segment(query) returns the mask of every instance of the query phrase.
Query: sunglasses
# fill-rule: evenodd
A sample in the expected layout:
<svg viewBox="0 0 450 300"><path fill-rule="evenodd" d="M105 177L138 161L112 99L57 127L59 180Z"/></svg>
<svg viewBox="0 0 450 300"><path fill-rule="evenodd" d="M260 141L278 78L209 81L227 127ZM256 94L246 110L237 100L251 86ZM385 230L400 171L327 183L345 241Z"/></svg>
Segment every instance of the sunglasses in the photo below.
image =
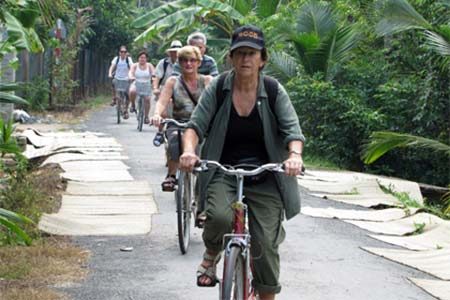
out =
<svg viewBox="0 0 450 300"><path fill-rule="evenodd" d="M194 58L180 58L179 61L181 63L188 63L188 62L192 64L198 61L198 59Z"/></svg>
<svg viewBox="0 0 450 300"><path fill-rule="evenodd" d="M121 49L120 53L126 53L128 51L122 51Z"/></svg>

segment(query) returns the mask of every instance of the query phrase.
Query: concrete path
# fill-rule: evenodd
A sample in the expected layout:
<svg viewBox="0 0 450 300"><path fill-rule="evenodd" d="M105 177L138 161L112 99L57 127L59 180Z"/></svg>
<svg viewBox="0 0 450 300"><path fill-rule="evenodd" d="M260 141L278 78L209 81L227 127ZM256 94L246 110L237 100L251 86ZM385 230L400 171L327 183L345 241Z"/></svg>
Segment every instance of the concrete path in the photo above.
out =
<svg viewBox="0 0 450 300"><path fill-rule="evenodd" d="M192 244L187 255L181 255L177 245L175 205L172 194L160 192L160 183L165 175L163 148L152 147L152 140L156 130L145 127L142 133L136 131L136 120L132 118L120 125L115 124L114 111L111 107L93 114L91 120L78 129L104 132L116 138L124 149L124 155L129 156L127 164L134 179L149 182L154 194L159 214L153 215L151 233L146 235L117 237L105 236L75 237L75 242L91 251L92 255L88 266L90 273L87 280L62 289L76 300L150 300L170 299L175 300L218 299L218 288L198 288L195 284L195 271L200 261L203 250L200 230L196 229L192 230ZM373 239L368 236L366 231L336 219L317 218L301 215L285 223L287 237L280 249L282 259L281 274L282 293L276 298L280 300L294 300L298 299L317 300L353 300L357 299L372 300L430 300L434 298L410 282L407 278L435 279L427 274L371 254L362 250L361 246L377 248L398 248ZM317 208L354 209L359 210L363 209L339 202L322 199L308 195L303 188L301 193L303 205ZM134 247L132 252L119 251L124 247Z"/></svg>

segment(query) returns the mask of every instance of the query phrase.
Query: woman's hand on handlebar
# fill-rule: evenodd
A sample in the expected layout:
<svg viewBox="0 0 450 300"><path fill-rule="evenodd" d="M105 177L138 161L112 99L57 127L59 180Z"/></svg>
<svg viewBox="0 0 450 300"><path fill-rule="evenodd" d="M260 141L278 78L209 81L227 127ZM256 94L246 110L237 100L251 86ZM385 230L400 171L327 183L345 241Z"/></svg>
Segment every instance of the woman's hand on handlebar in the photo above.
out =
<svg viewBox="0 0 450 300"><path fill-rule="evenodd" d="M195 153L191 152L185 152L180 156L179 160L180 164L180 168L182 171L191 172L192 172L194 167L195 167L199 160L199 158Z"/></svg>
<svg viewBox="0 0 450 300"><path fill-rule="evenodd" d="M159 114L155 114L155 116L154 114L152 118L151 116L150 124L154 125L155 127L159 127L161 123L164 119L165 118L162 118Z"/></svg>
<svg viewBox="0 0 450 300"><path fill-rule="evenodd" d="M295 176L300 175L302 170L303 162L301 155L291 155L288 159L284 161L283 166L284 164L285 174L289 176Z"/></svg>

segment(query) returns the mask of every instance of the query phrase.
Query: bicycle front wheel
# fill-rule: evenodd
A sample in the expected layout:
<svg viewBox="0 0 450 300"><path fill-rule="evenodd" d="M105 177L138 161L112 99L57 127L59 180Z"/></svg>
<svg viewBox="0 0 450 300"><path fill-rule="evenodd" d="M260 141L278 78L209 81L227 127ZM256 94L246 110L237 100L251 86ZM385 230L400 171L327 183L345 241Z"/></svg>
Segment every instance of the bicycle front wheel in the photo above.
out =
<svg viewBox="0 0 450 300"><path fill-rule="evenodd" d="M225 255L223 276L222 291L222 296L221 300L247 300L248 294L246 291L248 290L248 282L246 282L247 278L246 274L245 261L242 255L242 249L238 246L232 246L229 252Z"/></svg>
<svg viewBox="0 0 450 300"><path fill-rule="evenodd" d="M177 208L177 212L178 234L179 246L182 254L186 254L189 246L190 238L191 211L191 204L192 194L190 173L179 171L178 178L177 189L175 193L176 202Z"/></svg>
<svg viewBox="0 0 450 300"><path fill-rule="evenodd" d="M121 113L122 105L122 101L120 93L117 93L116 96L116 104L117 120L117 124L120 124L121 120Z"/></svg>
<svg viewBox="0 0 450 300"><path fill-rule="evenodd" d="M140 131L142 131L144 120L144 108L142 96L140 96L138 102L138 115L137 119L138 121L138 125L137 129Z"/></svg>

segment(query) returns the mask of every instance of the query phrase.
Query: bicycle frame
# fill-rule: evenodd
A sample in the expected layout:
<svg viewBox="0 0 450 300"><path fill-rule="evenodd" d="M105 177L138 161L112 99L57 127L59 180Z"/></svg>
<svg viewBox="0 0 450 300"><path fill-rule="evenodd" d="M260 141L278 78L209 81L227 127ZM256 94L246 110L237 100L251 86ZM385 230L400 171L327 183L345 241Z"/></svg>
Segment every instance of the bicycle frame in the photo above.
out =
<svg viewBox="0 0 450 300"><path fill-rule="evenodd" d="M234 213L233 220L233 233L225 234L223 238L225 256L224 266L227 266L227 259L230 255L232 249L237 247L241 250L239 254L242 258L244 262L244 266L243 275L244 279L243 286L243 299L255 299L256 296L251 285L252 275L251 262L250 245L251 237L248 228L248 214L247 205L243 202L244 198L243 192L244 184L244 177L246 176L258 174L264 170L270 170L280 172L284 172L281 164L267 164L251 171L240 169L231 170L224 167L218 163L213 161L200 161L200 166L194 169L196 171L204 171L208 169L208 165L210 164L220 169L226 174L235 176L237 184L236 197L236 201L232 203L232 208ZM230 284L223 282L227 276L227 268L224 267L224 272L222 280L220 280L220 299L223 299L224 289Z"/></svg>

